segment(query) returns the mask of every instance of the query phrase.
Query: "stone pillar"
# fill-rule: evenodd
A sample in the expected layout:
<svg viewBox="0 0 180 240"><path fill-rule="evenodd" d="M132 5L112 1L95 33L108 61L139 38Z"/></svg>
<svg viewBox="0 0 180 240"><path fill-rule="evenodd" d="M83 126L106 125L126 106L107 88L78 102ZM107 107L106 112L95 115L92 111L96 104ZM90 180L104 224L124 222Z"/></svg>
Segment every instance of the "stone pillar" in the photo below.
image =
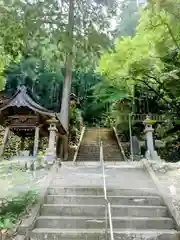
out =
<svg viewBox="0 0 180 240"><path fill-rule="evenodd" d="M6 127L3 139L2 145L0 149L0 156L2 156L4 152L5 148L7 144L9 135L10 129L9 127Z"/></svg>
<svg viewBox="0 0 180 240"><path fill-rule="evenodd" d="M51 165L52 164L56 161L57 158L56 153L56 140L57 130L56 125L58 121L54 118L52 119L47 121L50 125L49 129L48 127L49 133L49 140L48 147L46 151L45 158L46 163Z"/></svg>
<svg viewBox="0 0 180 240"><path fill-rule="evenodd" d="M146 155L148 159L155 160L159 160L159 155L158 157L156 150L155 152L154 145L153 134L154 130L152 126L153 125L153 121L151 120L149 116L147 116L143 123L145 125L145 129L144 132L146 136L147 150Z"/></svg>
<svg viewBox="0 0 180 240"><path fill-rule="evenodd" d="M39 140L39 132L40 128L38 127L36 127L35 130L34 145L33 152L33 156L36 156L38 152Z"/></svg>

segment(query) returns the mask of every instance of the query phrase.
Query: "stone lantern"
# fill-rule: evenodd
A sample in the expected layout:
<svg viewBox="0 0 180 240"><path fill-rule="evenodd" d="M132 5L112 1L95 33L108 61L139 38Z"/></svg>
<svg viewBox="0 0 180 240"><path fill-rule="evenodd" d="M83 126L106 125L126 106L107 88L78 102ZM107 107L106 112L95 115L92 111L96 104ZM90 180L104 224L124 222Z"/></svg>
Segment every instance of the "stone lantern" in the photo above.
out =
<svg viewBox="0 0 180 240"><path fill-rule="evenodd" d="M158 157L157 153L154 148L153 134L154 130L152 126L155 122L154 120L150 119L150 118L148 115L145 120L144 119L143 123L145 127L144 132L146 137L147 147L146 157L149 159L154 160L159 160L159 155Z"/></svg>
<svg viewBox="0 0 180 240"><path fill-rule="evenodd" d="M56 144L57 130L56 126L58 122L58 120L54 117L49 120L46 121L49 123L49 129L48 127L49 133L49 140L48 147L46 151L46 153L44 157L44 158L46 162L46 163L51 165L52 164L56 161L57 157L56 150Z"/></svg>

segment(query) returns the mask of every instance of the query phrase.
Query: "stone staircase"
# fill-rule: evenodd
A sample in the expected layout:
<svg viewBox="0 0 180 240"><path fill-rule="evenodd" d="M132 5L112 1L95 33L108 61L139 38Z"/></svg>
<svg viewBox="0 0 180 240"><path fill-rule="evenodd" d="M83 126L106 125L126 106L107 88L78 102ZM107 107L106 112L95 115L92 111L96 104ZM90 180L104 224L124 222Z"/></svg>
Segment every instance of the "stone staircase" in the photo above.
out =
<svg viewBox="0 0 180 240"><path fill-rule="evenodd" d="M69 240L105 240L105 205L103 188L99 187L82 186L78 187L60 187L56 185L49 187L45 202L42 206L40 214L36 221L36 227L31 233L30 239L33 240L42 239L46 239L50 240L54 239ZM143 239L153 240L157 239L164 240L176 240L175 233L175 224L161 198L157 193L149 191L132 189L122 189L108 188L107 193L110 204L111 202L112 218L115 240L145 240ZM160 234L162 238L153 238Z"/></svg>
<svg viewBox="0 0 180 240"><path fill-rule="evenodd" d="M113 129L109 128L111 129L105 128L101 128L100 130L100 134L101 140L103 143L103 149L104 161L115 161L113 162L120 161L124 161L124 159L119 146L115 135Z"/></svg>
<svg viewBox="0 0 180 240"><path fill-rule="evenodd" d="M99 161L100 151L99 142L100 132L98 128L86 128L81 144L77 158L76 162L77 161Z"/></svg>
<svg viewBox="0 0 180 240"><path fill-rule="evenodd" d="M76 162L77 161L99 161L100 152L99 141L103 141L104 157L104 161L124 161L124 160L119 147L114 133L112 129L104 128L87 128L85 131L84 135L79 151Z"/></svg>

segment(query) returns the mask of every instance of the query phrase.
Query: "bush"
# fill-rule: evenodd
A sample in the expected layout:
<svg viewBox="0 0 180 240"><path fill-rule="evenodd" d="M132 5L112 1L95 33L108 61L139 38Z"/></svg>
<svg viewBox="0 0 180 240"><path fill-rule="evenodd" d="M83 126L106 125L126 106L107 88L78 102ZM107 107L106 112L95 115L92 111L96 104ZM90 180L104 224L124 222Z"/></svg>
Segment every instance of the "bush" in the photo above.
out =
<svg viewBox="0 0 180 240"><path fill-rule="evenodd" d="M13 227L16 222L19 218L21 214L25 212L29 206L35 204L37 199L37 193L34 191L28 191L28 192L20 194L19 196L14 197L10 200L5 199L5 200L2 201L0 209L0 229L9 229Z"/></svg>

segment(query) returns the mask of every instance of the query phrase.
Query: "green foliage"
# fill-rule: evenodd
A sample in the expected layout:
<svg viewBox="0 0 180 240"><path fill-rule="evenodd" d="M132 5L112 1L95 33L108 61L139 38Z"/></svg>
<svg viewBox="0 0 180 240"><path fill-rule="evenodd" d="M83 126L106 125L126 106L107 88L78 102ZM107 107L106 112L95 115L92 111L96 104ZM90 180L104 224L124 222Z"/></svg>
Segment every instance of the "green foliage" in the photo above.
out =
<svg viewBox="0 0 180 240"><path fill-rule="evenodd" d="M79 139L81 128L81 124L82 120L81 111L78 109L74 107L71 107L70 109L70 113L69 115L70 119L69 124L70 124L69 128L70 130L70 134L69 138L70 142L77 143L77 142Z"/></svg>
<svg viewBox="0 0 180 240"><path fill-rule="evenodd" d="M0 209L0 229L8 229L12 228L17 221L21 214L31 205L35 204L36 202L37 197L37 193L33 191L28 191L28 192L20 194L19 196L15 197L14 197L10 200L7 199L2 202Z"/></svg>
<svg viewBox="0 0 180 240"><path fill-rule="evenodd" d="M75 0L71 6L72 1L66 0L60 2L56 0L36 1L8 1L2 0L0 4L0 48L2 48L2 66L0 66L0 73L2 73L4 68L11 62L15 63L13 67L11 63L12 69L8 69L11 73L6 77L11 75L11 84L16 87L18 83L26 83L39 99L41 104L53 110L59 111L61 103L62 89L62 80L67 77L60 70L64 70L87 73L94 70L97 65L98 60L103 51L112 45L110 24L112 16L116 13L116 1L113 1L113 4L107 4L103 1L98 2L82 0ZM70 92L71 80L67 90ZM3 84L4 80L2 79L2 85L0 80L0 88ZM6 90L12 88L12 86L7 86ZM68 56L72 56L69 62ZM64 99L69 99L66 95ZM5 63L4 59L8 60Z"/></svg>
<svg viewBox="0 0 180 240"><path fill-rule="evenodd" d="M60 104L62 86L63 78L63 73L59 68L55 69L49 68L45 62L37 58L30 57L32 58L22 58L20 63L11 63L5 70L5 75L7 82L5 87L5 91L10 95L14 93L19 84L25 84L31 91L36 99L34 99L44 106L50 109L59 110Z"/></svg>
<svg viewBox="0 0 180 240"><path fill-rule="evenodd" d="M46 62L41 60L37 58L22 58L20 63L11 63L5 70L4 74L7 80L5 89L5 93L11 96L14 94L19 84L25 84L31 91L36 101L47 108L59 112L60 108L62 93L62 86L64 75L64 69L56 68L58 69L53 69L47 66ZM94 105L94 91L93 87L98 83L102 81L102 77L93 71L84 72L82 71L73 71L72 87L72 91L79 97L81 112L82 110L84 117L89 111L89 105Z"/></svg>
<svg viewBox="0 0 180 240"><path fill-rule="evenodd" d="M135 113L147 113L151 112L159 114L164 114L165 119L172 119L170 120L166 120L162 127L157 127L157 136L165 141L167 147L162 151L166 151L167 158L172 159L175 153L179 151L179 147L175 147L179 141L178 120L180 116L180 104L179 100L180 87L179 83L180 77L179 67L180 67L179 53L180 47L180 30L179 21L180 17L179 8L180 0L175 0L171 1L167 0L152 1L142 10L141 9L139 22L136 29L136 34L132 37L124 37L116 41L114 49L105 53L100 60L98 70L109 84L110 85L116 85L120 92L124 89L126 94L132 99L133 104L132 108ZM125 107L119 111L126 113ZM126 129L124 125L122 129ZM118 110L116 114L118 117Z"/></svg>
<svg viewBox="0 0 180 240"><path fill-rule="evenodd" d="M119 101L124 100L124 99L129 97L128 93L124 85L123 88L122 88L116 84L112 83L114 82L103 81L94 86L94 94L95 100L96 102L101 101L105 104L109 103L109 104L118 102Z"/></svg>
<svg viewBox="0 0 180 240"><path fill-rule="evenodd" d="M121 2L120 9L120 13L118 17L117 18L117 27L116 25L115 33L117 37L128 36L134 36L136 32L136 28L138 21L139 17L139 13L136 1L128 0L124 0L122 1Z"/></svg>
<svg viewBox="0 0 180 240"><path fill-rule="evenodd" d="M100 60L99 70L107 80L112 80L118 85L125 86L126 90L130 92L131 97L134 97L134 88L137 86L142 87L160 97L163 104L171 104L171 99L174 94L171 87L174 86L173 81L177 81L179 79L178 72L178 68L174 65L178 63L178 41L179 27L177 28L175 23L176 19L165 7L158 9L156 4L148 5L149 6L143 10L142 10L139 23L137 27L136 35L133 38L127 37L117 40L115 47L115 51L109 52L103 55ZM177 53L173 60L172 58L172 54L175 48ZM175 9L173 10L174 3L170 8L175 14ZM174 91L178 92L177 83ZM169 56L169 62L166 61ZM169 4L168 0L166 4ZM173 20L174 24L172 25Z"/></svg>
<svg viewBox="0 0 180 240"><path fill-rule="evenodd" d="M47 60L50 66L58 63L60 67L64 67L66 60L66 54L69 50L71 43L71 37L68 32L68 13L69 0L65 0L57 3L57 0L37 1L8 1L3 0L1 5L3 5L3 9L1 9L0 39L2 39L2 44L7 54L13 57L13 59L20 55L27 56L31 55L41 57ZM103 6L102 2L94 5L92 1L80 0L82 1L76 0L74 6L74 12L73 43L74 47L73 54L73 60L75 68L80 68L89 66L89 68L94 67L103 49L108 47L110 42L108 35L110 30L110 22L112 15L116 13L111 6L107 6L105 11L102 10Z"/></svg>

